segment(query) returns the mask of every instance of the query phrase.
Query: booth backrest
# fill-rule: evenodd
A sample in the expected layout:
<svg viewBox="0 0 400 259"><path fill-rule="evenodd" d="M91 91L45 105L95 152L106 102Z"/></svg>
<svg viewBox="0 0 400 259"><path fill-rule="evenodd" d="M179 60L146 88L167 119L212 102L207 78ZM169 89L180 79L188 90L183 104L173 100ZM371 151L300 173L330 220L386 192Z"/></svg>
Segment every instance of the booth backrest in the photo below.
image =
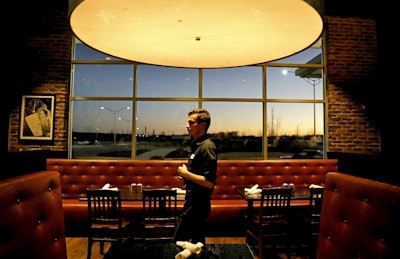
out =
<svg viewBox="0 0 400 259"><path fill-rule="evenodd" d="M66 259L67 255L65 237L64 217L62 203L60 177L59 173L54 171L42 171L0 181L0 258L18 258L41 259Z"/></svg>
<svg viewBox="0 0 400 259"><path fill-rule="evenodd" d="M75 199L86 196L86 188L101 188L104 184L109 183L113 186L122 187L127 187L132 183L142 183L144 188L160 188L183 187L181 181L177 181L176 174L177 167L187 161L179 160L117 160L109 159L97 160L79 159L49 158L47 161L47 170L52 170L59 171L61 175L63 198L68 199ZM218 160L218 177L212 199L240 199L234 188L238 186L250 186L257 184L262 187L278 186L285 182L289 183L293 183L297 186L307 186L311 184L324 184L326 172L338 171L338 161L335 159L290 159L286 160Z"/></svg>
<svg viewBox="0 0 400 259"><path fill-rule="evenodd" d="M372 180L346 174L334 172L327 174L325 185L322 207L317 255L317 259L358 258L367 259L400 258L400 187Z"/></svg>
<svg viewBox="0 0 400 259"><path fill-rule="evenodd" d="M338 163L337 159L289 159L287 160L222 160L218 161L218 174L217 183L213 195L213 199L225 199L240 198L233 188L238 187L250 187L257 184L261 187L269 187L280 186L284 183L292 183L296 186L301 186L306 187L311 184L324 185L326 172L337 171Z"/></svg>

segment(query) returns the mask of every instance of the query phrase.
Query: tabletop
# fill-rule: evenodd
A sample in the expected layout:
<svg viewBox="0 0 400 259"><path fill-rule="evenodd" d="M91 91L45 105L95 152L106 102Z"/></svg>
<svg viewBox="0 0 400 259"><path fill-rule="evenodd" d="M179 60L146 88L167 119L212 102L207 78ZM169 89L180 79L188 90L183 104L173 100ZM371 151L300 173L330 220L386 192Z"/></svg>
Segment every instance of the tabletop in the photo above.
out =
<svg viewBox="0 0 400 259"><path fill-rule="evenodd" d="M120 190L120 196L122 201L142 201L143 197L143 192L139 191L132 191L131 188L127 187L118 188L119 192ZM177 199L178 201L182 201L185 200L185 194L183 193L178 193L177 195ZM82 197L78 199L82 201L87 201L87 199L86 197Z"/></svg>
<svg viewBox="0 0 400 259"><path fill-rule="evenodd" d="M293 190L291 200L309 200L310 192L310 191L309 187L295 187ZM235 187L235 189L241 197L247 201L257 201L261 199L261 193L251 194L246 193L244 189L246 188L244 187Z"/></svg>

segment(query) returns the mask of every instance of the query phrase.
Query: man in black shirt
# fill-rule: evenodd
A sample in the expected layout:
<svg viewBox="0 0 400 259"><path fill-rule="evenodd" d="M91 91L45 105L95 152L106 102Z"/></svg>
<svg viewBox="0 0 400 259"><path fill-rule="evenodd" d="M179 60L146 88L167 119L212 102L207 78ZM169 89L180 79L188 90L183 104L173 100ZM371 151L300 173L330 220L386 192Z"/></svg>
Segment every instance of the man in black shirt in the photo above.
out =
<svg viewBox="0 0 400 259"><path fill-rule="evenodd" d="M188 113L188 120L187 129L189 134L193 139L187 165L184 164L177 169L178 180L184 180L186 192L185 201L182 214L175 233L173 242L180 241L188 241L194 243L200 242L205 244L205 236L206 222L211 210L211 195L214 189L215 182L217 177L217 152L215 144L210 138L207 133L211 120L209 112L205 109L194 109Z"/></svg>

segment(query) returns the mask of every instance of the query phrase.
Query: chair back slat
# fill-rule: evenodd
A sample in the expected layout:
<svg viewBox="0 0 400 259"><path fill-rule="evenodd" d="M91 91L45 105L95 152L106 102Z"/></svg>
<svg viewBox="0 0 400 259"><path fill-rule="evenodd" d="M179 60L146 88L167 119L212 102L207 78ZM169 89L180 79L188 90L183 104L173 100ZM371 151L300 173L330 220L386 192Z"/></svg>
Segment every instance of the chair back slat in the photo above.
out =
<svg viewBox="0 0 400 259"><path fill-rule="evenodd" d="M261 192L261 196L259 210L258 214L253 215L249 215L246 224L246 242L251 245L252 241L256 241L258 249L258 254L259 258L264 258L264 249L275 251L276 253L281 252L286 253L287 258L290 258L289 233L289 217L292 192L292 188L288 187L273 187L271 188L263 188Z"/></svg>
<svg viewBox="0 0 400 259"><path fill-rule="evenodd" d="M145 240L161 241L162 240L171 240L178 221L177 204L177 195L176 190L166 189L143 189L143 208L142 212L143 238Z"/></svg>
<svg viewBox="0 0 400 259"><path fill-rule="evenodd" d="M309 242L308 240L309 249L309 253L311 258L315 258L316 254L318 239L319 235L319 231L321 212L323 197L324 191L324 187L316 187L314 188L310 188L309 204L307 216L306 220L306 224L308 224L308 234Z"/></svg>
<svg viewBox="0 0 400 259"><path fill-rule="evenodd" d="M260 215L263 216L269 215L270 216L285 213L288 208L289 210L291 199L292 189L288 187L274 187L270 188L263 188L262 190L260 204Z"/></svg>
<svg viewBox="0 0 400 259"><path fill-rule="evenodd" d="M121 201L120 194L119 190L95 189L87 189L88 211L88 217L90 221L98 223L101 222L101 223L120 224L121 218Z"/></svg>
<svg viewBox="0 0 400 259"><path fill-rule="evenodd" d="M95 242L100 242L100 254L104 255L104 242L110 242L115 243L118 257L121 253L121 248L123 240L129 239L129 228L130 222L122 217L121 210L121 199L119 190L101 189L87 189L88 219L89 230L88 237L88 250L87 259L91 259L92 249L92 244Z"/></svg>
<svg viewBox="0 0 400 259"><path fill-rule="evenodd" d="M147 189L143 191L143 211L144 215L148 218L163 218L176 217L177 213L176 214L177 208L177 197L176 190L164 189Z"/></svg>
<svg viewBox="0 0 400 259"><path fill-rule="evenodd" d="M314 223L319 225L319 223L321 212L323 197L324 189L323 187L321 188L310 188L309 207L309 215L311 222L315 222Z"/></svg>

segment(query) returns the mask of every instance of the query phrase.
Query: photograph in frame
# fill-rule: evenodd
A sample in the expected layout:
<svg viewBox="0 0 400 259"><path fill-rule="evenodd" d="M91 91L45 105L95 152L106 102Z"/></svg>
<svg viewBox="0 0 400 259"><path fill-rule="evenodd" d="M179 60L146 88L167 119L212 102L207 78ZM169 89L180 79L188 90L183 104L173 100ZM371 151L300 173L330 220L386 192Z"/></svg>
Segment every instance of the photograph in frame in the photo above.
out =
<svg viewBox="0 0 400 259"><path fill-rule="evenodd" d="M22 98L21 112L20 129L20 141L36 142L34 144L49 144L49 141L52 142L54 138L54 122L55 100L55 95L23 95Z"/></svg>

